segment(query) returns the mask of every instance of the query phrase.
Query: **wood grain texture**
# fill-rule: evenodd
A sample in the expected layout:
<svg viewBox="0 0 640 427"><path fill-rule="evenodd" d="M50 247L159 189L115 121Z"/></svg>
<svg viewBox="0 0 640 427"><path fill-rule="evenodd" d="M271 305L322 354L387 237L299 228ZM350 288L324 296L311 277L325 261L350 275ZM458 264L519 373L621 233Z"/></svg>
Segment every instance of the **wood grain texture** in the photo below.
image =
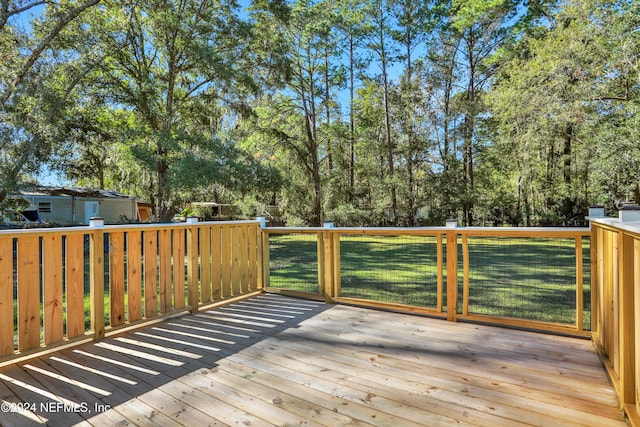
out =
<svg viewBox="0 0 640 427"><path fill-rule="evenodd" d="M62 234L48 234L43 237L43 313L44 345L62 341L64 335L63 312L63 275L62 266L63 262L62 239Z"/></svg>
<svg viewBox="0 0 640 427"><path fill-rule="evenodd" d="M55 396L71 401L89 404L90 412L72 414L35 412L27 415L64 426L65 414L73 425L180 425L439 426L508 426L531 425L558 426L625 426L613 390L590 342L586 340L434 319L397 313L264 294L210 310L171 319L135 331L0 369L0 390L5 401L44 401Z"/></svg>
<svg viewBox="0 0 640 427"><path fill-rule="evenodd" d="M175 300L174 305L176 310L184 309L185 305L185 229L177 229L173 231L173 266L174 288L174 296Z"/></svg>
<svg viewBox="0 0 640 427"><path fill-rule="evenodd" d="M18 313L18 350L22 351L35 348L40 345L40 259L40 240L38 236L30 236L18 239L17 256Z"/></svg>
<svg viewBox="0 0 640 427"><path fill-rule="evenodd" d="M223 298L223 296L221 285L221 226L213 226L211 232L211 254L212 262L211 266L212 296L213 301L217 301Z"/></svg>
<svg viewBox="0 0 640 427"><path fill-rule="evenodd" d="M156 316L158 312L158 256L157 233L156 229L144 232L144 303L145 311L144 315L148 319Z"/></svg>
<svg viewBox="0 0 640 427"><path fill-rule="evenodd" d="M118 326L125 323L125 255L124 248L125 250L124 232L113 232L109 234L109 287L110 309L110 326Z"/></svg>
<svg viewBox="0 0 640 427"><path fill-rule="evenodd" d="M142 276L143 272L142 265L142 246L143 248L142 233L139 231L133 231L127 233L127 285L128 307L127 314L129 322L134 322L142 319Z"/></svg>
<svg viewBox="0 0 640 427"><path fill-rule="evenodd" d="M13 271L13 238L2 238L0 241L0 325L10 325L10 327L4 327L0 328L0 356L9 355L14 352L14 332L13 328L14 322Z"/></svg>
<svg viewBox="0 0 640 427"><path fill-rule="evenodd" d="M161 229L158 234L159 242L158 246L159 250L159 286L160 308L161 313L168 313L172 311L173 307L173 294L172 257L173 253L172 248L172 230L168 229Z"/></svg>
<svg viewBox="0 0 640 427"><path fill-rule="evenodd" d="M65 260L66 264L65 269L66 295L66 334L67 338L72 338L80 336L85 333L84 299L84 284L85 280L84 275L85 270L84 265L84 234L74 234L66 236L66 255Z"/></svg>

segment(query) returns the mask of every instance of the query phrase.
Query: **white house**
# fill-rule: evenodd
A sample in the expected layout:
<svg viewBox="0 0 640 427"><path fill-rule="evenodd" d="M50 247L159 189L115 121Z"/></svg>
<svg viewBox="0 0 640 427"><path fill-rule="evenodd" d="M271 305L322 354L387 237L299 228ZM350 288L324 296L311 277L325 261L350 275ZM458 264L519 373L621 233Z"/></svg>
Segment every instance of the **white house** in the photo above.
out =
<svg viewBox="0 0 640 427"><path fill-rule="evenodd" d="M63 187L47 187L43 186L27 190L21 190L19 194L12 197L21 197L27 200L29 207L24 210L29 220L33 221L35 210L39 219L45 222L51 222L63 225L77 225L88 224L91 217L101 217L109 224L132 222L139 221L138 202L134 197L113 191L81 188Z"/></svg>

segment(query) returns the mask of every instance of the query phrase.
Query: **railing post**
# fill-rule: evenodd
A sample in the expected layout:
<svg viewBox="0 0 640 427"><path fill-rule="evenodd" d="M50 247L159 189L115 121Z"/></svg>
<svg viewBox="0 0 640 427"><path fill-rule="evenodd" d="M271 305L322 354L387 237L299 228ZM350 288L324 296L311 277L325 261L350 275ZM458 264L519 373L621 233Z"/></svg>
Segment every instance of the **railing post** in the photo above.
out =
<svg viewBox="0 0 640 427"><path fill-rule="evenodd" d="M318 268L317 275L318 273L318 292L320 296L325 298L328 303L332 296L330 286L327 286L326 277L326 264L325 241L325 231L320 231L316 233L317 242L317 246Z"/></svg>
<svg viewBox="0 0 640 427"><path fill-rule="evenodd" d="M602 243L598 237L602 235L599 232L600 227L591 220L605 217L605 211L603 206L594 205L589 207L589 215L585 218L589 220L590 234L589 240L590 250L590 283L591 305L590 303L591 315L590 319L591 327L591 333L593 340L600 344L600 299L601 297L599 292L600 284L601 265L599 258L601 251L599 247Z"/></svg>
<svg viewBox="0 0 640 427"><path fill-rule="evenodd" d="M323 278L323 284L325 300L329 303L333 303L334 299L338 297L335 281L336 276L335 275L336 261L333 235L329 230L334 228L334 223L328 222L323 225L326 230L319 234L319 245L322 240L322 248L318 247L319 265L318 264L319 273Z"/></svg>
<svg viewBox="0 0 640 427"><path fill-rule="evenodd" d="M457 318L458 286L457 274L458 264L458 254L457 233L454 229L446 232L446 251L447 273L447 320L455 322Z"/></svg>
<svg viewBox="0 0 640 427"><path fill-rule="evenodd" d="M190 307L190 312L197 312L199 307L199 277L198 262L199 258L198 247L198 218L194 217L189 217L186 222L191 225L187 229L187 272L188 294L188 303Z"/></svg>
<svg viewBox="0 0 640 427"><path fill-rule="evenodd" d="M634 312L635 308L635 297L634 270L635 262L634 257L635 245L633 236L622 229L618 231L619 247L618 271L619 277L619 294L615 297L619 298L619 319L620 373L620 399L622 404L636 405L636 335L635 331L636 317ZM619 219L620 223L640 221L640 206L630 205L622 208L619 212Z"/></svg>
<svg viewBox="0 0 640 427"><path fill-rule="evenodd" d="M259 223L256 233L256 242L257 246L256 251L256 289L260 290L264 290L265 286L265 276L267 272L265 269L266 264L268 267L268 263L265 264L265 249L268 254L268 234L263 231L267 225L267 219L263 216L258 216L255 218Z"/></svg>
<svg viewBox="0 0 640 427"><path fill-rule="evenodd" d="M578 234L575 238L575 247L576 269L576 327L580 335L584 330L584 288L583 277L584 273L583 268L583 250L582 237Z"/></svg>
<svg viewBox="0 0 640 427"><path fill-rule="evenodd" d="M14 353L14 332L13 291L13 238L4 238L0 240L0 301L3 301L0 305L0 356L10 355Z"/></svg>
<svg viewBox="0 0 640 427"><path fill-rule="evenodd" d="M90 292L91 328L94 333L94 339L99 339L105 336L104 290L104 231L103 233L104 221L102 218L91 218L89 226L93 229L90 234L90 251L89 258Z"/></svg>
<svg viewBox="0 0 640 427"><path fill-rule="evenodd" d="M269 263L270 265L270 252L269 233L261 227L259 231L261 244L259 248L258 257L259 266L258 273L258 288L264 291L270 284Z"/></svg>

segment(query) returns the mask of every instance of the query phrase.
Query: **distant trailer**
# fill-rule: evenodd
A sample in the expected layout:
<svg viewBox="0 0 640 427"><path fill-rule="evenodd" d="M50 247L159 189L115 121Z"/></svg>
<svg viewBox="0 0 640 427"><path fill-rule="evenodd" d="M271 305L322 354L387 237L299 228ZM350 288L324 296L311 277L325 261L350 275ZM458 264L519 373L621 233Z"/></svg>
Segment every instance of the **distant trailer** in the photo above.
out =
<svg viewBox="0 0 640 427"><path fill-rule="evenodd" d="M32 189L26 189L10 197L20 197L26 200L30 205L23 212L37 212L37 217L40 221L65 225L87 225L91 217L102 217L107 224L116 224L141 221L138 209L138 201L133 197L115 191L66 187L36 187Z"/></svg>

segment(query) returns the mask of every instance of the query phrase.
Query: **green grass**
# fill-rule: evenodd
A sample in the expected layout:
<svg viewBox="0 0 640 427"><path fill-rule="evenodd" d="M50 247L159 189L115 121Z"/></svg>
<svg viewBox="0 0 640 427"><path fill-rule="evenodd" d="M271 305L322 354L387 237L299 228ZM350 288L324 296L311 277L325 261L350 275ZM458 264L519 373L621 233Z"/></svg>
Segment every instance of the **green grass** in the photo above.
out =
<svg viewBox="0 0 640 427"><path fill-rule="evenodd" d="M469 237L469 312L474 313L571 324L575 323L576 308L575 249L573 239L537 238L503 238ZM367 299L384 302L435 308L437 303L437 266L435 237L385 236L358 236L341 236L341 296ZM291 290L318 293L316 235L279 235L270 238L270 286ZM589 241L583 240L584 276L585 328L590 328L589 307L590 297L589 280ZM459 301L458 306L461 312L463 292L463 265L461 245L459 245L458 264ZM446 250L443 250L443 262L446 267ZM442 281L446 285L446 270ZM446 308L446 295L443 304Z"/></svg>
<svg viewBox="0 0 640 427"><path fill-rule="evenodd" d="M270 239L269 267L270 277L270 286L280 288L297 291L318 294L317 236L313 235L273 235Z"/></svg>

